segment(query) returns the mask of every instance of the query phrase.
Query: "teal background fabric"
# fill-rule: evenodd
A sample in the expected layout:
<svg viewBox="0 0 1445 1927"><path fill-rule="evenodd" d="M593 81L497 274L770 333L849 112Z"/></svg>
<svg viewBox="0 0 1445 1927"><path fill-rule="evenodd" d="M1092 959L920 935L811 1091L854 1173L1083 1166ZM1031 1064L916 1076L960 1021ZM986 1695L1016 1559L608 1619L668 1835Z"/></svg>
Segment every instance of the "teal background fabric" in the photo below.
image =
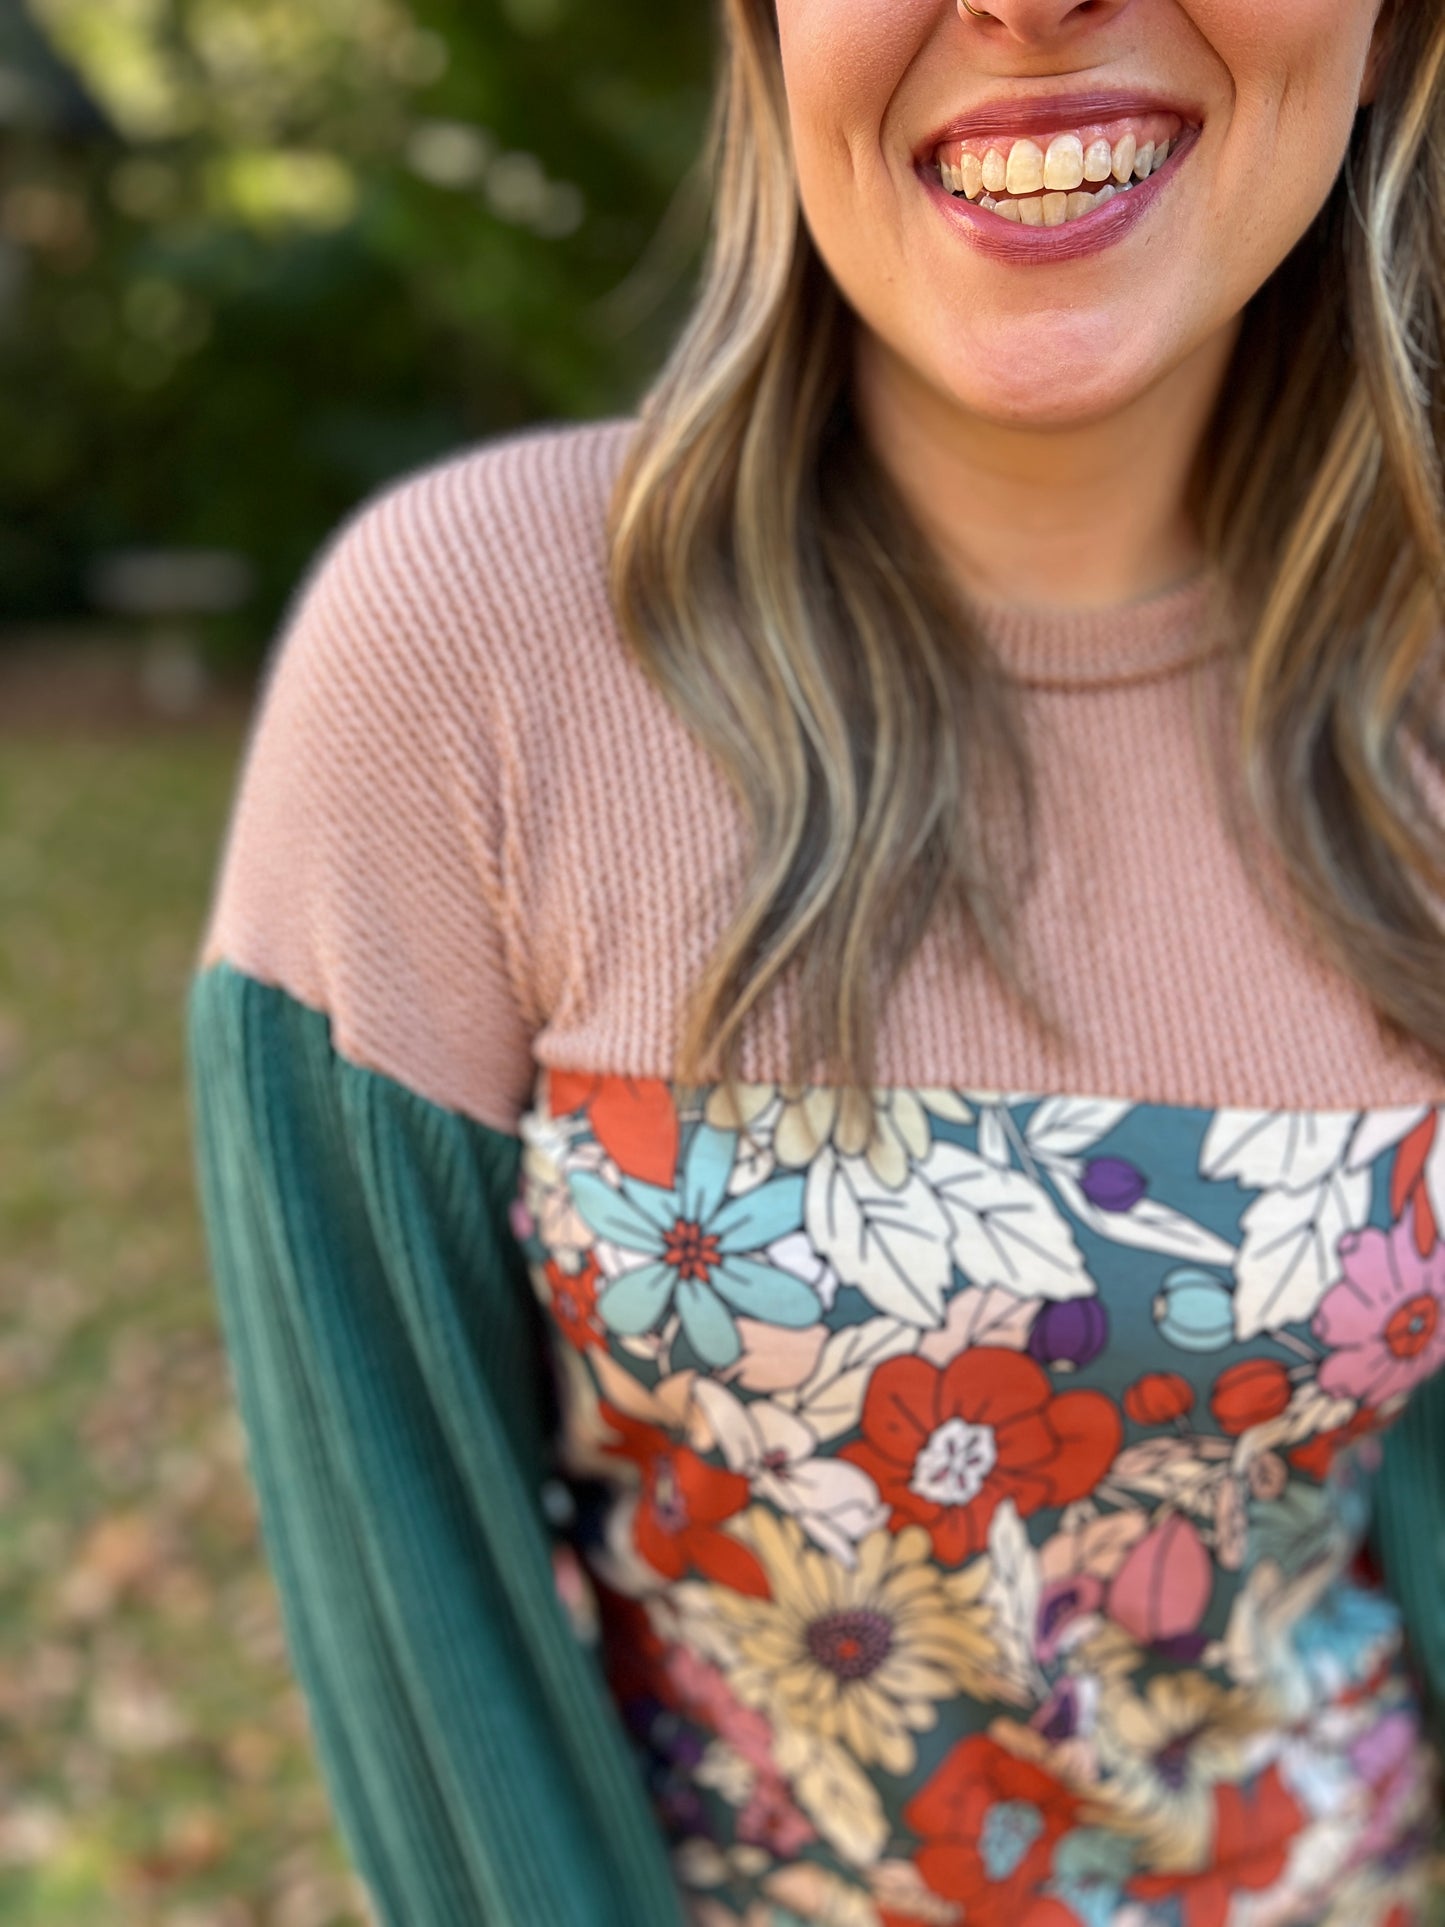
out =
<svg viewBox="0 0 1445 1927"><path fill-rule="evenodd" d="M537 1305L507 1221L521 1141L443 1108L334 1052L327 1016L221 961L192 977L185 1016L197 1183L232 1374L293 1663L309 1705L320 1760L343 1837L387 1927L683 1927L682 1903L662 1839L593 1651L577 1638L557 1597L540 1489L547 1476L551 1401Z"/></svg>

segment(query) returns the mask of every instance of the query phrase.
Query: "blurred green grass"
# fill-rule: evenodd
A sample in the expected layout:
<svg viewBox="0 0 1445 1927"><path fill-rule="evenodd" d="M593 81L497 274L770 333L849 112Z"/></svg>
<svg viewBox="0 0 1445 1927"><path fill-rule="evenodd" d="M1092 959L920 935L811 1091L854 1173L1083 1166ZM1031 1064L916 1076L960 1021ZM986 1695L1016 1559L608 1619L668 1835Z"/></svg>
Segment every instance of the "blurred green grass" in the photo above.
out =
<svg viewBox="0 0 1445 1927"><path fill-rule="evenodd" d="M239 725L114 738L0 738L0 1423L0 1927L355 1927L366 1915L330 1826L260 1547L195 1205L183 1061L183 1007L242 743Z"/></svg>

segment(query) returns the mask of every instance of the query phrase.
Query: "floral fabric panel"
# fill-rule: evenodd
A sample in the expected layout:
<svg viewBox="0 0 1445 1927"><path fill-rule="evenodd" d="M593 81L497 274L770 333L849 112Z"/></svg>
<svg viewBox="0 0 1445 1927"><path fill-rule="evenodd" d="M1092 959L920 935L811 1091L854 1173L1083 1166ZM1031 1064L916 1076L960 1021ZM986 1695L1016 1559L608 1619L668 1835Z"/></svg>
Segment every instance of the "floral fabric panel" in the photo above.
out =
<svg viewBox="0 0 1445 1927"><path fill-rule="evenodd" d="M879 1087L861 1118L831 1088L684 1086L553 1070L539 1073L512 1218L549 1323L571 1526L606 1669L698 1926L835 1927L1250 1927L1319 1921L1403 1927L1417 1919L1439 1810L1439 1765L1401 1617L1362 1552L1382 1432L1445 1359L1445 1107L1261 1112L951 1088Z"/></svg>

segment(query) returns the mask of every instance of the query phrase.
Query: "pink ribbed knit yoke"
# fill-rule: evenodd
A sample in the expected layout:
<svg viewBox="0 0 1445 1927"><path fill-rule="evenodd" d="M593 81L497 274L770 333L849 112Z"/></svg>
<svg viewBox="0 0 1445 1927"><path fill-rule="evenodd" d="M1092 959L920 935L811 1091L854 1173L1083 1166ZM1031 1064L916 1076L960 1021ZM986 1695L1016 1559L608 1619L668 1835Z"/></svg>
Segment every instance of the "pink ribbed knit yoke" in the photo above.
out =
<svg viewBox="0 0 1445 1927"><path fill-rule="evenodd" d="M726 926L746 849L745 819L722 773L627 653L606 596L604 509L629 424L550 429L457 455L392 484L354 513L314 563L275 645L238 793L200 960L222 957L329 1014L340 1051L486 1123L512 1130L527 1103L538 1065L669 1078L687 990ZM1023 931L1073 1039L1058 1053L942 917L901 980L880 1024L879 1081L1081 1093L1210 1106L1349 1107L1445 1099L1441 1070L1422 1052L1388 1049L1365 996L1315 951L1262 844L1255 876L1238 858L1222 818L1202 729L1224 727L1230 657L1201 631L1205 577L1134 605L1072 615L981 602L982 621L1017 678L1040 782L1042 869L1022 909ZM745 1033L744 1076L784 1076L790 1010L782 996Z"/></svg>

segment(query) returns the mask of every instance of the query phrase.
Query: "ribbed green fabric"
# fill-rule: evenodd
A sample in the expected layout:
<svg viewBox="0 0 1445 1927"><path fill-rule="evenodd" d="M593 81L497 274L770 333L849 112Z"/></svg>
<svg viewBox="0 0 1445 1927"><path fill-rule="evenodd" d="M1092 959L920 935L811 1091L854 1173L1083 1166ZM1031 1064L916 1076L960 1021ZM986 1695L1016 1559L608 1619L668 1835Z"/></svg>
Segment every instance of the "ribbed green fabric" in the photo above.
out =
<svg viewBox="0 0 1445 1927"><path fill-rule="evenodd" d="M546 1476L550 1403L540 1311L507 1221L521 1141L430 1102L397 1081L350 1063L333 1050L328 1017L222 961L194 974L188 992L186 1030L197 1182L226 1344L294 1667L306 1696L337 1821L386 1927L683 1927L682 1895L595 1653L577 1639L556 1595L539 1488Z"/></svg>
<svg viewBox="0 0 1445 1927"><path fill-rule="evenodd" d="M1389 1591L1400 1606L1425 1697L1425 1711L1432 1738L1445 1756L1445 1372L1439 1372L1416 1389L1406 1410L1382 1438L1383 1461L1374 1489L1374 1509L1367 1541ZM1445 1813L1441 1816L1442 1849L1445 1845Z"/></svg>

